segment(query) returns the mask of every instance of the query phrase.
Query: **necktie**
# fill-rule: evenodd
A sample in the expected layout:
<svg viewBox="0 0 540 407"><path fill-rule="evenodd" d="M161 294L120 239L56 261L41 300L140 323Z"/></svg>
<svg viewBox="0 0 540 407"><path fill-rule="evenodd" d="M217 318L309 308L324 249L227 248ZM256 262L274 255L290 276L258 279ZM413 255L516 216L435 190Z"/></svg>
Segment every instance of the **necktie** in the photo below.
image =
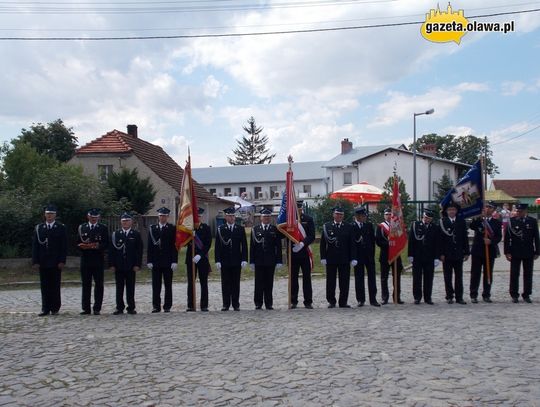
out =
<svg viewBox="0 0 540 407"><path fill-rule="evenodd" d="M91 228L89 229L93 230L94 229L94 225L91 225Z"/></svg>
<svg viewBox="0 0 540 407"><path fill-rule="evenodd" d="M268 225L265 225L264 228L265 233L268 229Z"/></svg>
<svg viewBox="0 0 540 407"><path fill-rule="evenodd" d="M50 230L51 229L51 225L49 224L47 224L47 229Z"/></svg>

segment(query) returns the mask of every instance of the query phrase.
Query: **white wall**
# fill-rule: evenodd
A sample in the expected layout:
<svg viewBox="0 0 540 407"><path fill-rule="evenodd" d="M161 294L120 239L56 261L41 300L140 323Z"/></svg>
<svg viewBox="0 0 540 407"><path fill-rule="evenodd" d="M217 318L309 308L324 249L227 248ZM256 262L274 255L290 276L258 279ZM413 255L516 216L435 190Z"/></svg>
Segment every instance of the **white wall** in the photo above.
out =
<svg viewBox="0 0 540 407"><path fill-rule="evenodd" d="M281 182L247 183L215 184L201 184L208 190L215 189L217 196L226 197L225 188L231 188L231 193L233 197L239 195L239 187L245 187L248 194L248 200L255 200L259 198L254 196L254 187L261 187L261 191L263 194L263 199L269 199L276 198L270 195L270 187L273 186L277 187L277 191L281 194L285 189L285 179ZM324 180L320 179L318 180L295 181L295 190L298 195L303 192L303 185L311 185L311 197L323 196L327 194L327 189ZM249 197L249 193L251 193L251 197Z"/></svg>

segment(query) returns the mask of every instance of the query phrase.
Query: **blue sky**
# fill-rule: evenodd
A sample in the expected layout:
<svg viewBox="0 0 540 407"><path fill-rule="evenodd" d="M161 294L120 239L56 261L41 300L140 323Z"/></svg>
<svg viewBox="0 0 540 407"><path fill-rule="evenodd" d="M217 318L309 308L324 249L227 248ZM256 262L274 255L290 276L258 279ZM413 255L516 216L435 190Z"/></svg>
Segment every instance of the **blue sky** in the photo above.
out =
<svg viewBox="0 0 540 407"><path fill-rule="evenodd" d="M247 118L253 115L269 138L276 162L285 162L290 152L297 161L327 160L339 152L340 139L349 138L356 146L412 142L412 113L434 108L435 114L418 118L417 135L428 133L486 136L491 140L501 178L537 178L540 163L527 158L532 155L540 156L539 129L509 142L508 140L540 125L540 12L491 18L482 21L515 21L516 33L468 33L459 45L431 43L421 37L419 25L347 31L213 39L204 38L150 41L70 42L30 42L0 41L2 80L0 84L0 142L12 139L33 122L49 122L61 117L73 129L82 144L113 129L125 130L126 123L138 124L140 137L160 145L183 166L189 143L194 167L225 165ZM97 2L82 1L91 10L85 14L37 14L35 5L18 6L23 14L0 13L0 36L93 36L185 34L279 30L421 20L438 3L431 1L328 1L324 7L319 0L308 1L308 7L280 7L284 0L260 2L229 0L224 3L242 6L260 4L264 9L220 12L151 14L106 14L94 9ZM540 1L515 2L472 0L452 3L454 10L462 8L469 15L540 8ZM125 0L114 0L109 6L128 7ZM164 5L156 1L146 3L147 9ZM207 1L210 8L225 2Z"/></svg>

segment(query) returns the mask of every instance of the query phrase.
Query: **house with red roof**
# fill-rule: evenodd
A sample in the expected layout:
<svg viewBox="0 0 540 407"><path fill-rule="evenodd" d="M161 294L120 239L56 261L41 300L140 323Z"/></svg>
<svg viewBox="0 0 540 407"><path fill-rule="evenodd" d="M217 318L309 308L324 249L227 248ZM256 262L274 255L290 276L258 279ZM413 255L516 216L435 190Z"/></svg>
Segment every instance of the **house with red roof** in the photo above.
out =
<svg viewBox="0 0 540 407"><path fill-rule="evenodd" d="M106 181L108 175L123 168L131 169L136 168L141 178L149 177L152 184L157 192L151 209L148 215L154 215L157 209L164 206L171 210L170 222L175 222L183 173L183 169L159 146L139 138L137 125L127 125L127 133L115 129L98 138L93 140L77 149L69 163L82 166L85 173L96 176L100 181ZM207 190L194 180L194 187L199 206L205 208L206 222L213 226L216 214L229 204L210 194Z"/></svg>
<svg viewBox="0 0 540 407"><path fill-rule="evenodd" d="M536 198L540 198L540 179L517 179L511 180L493 179L490 190L504 191L507 194L523 203L527 203L530 205L535 205Z"/></svg>

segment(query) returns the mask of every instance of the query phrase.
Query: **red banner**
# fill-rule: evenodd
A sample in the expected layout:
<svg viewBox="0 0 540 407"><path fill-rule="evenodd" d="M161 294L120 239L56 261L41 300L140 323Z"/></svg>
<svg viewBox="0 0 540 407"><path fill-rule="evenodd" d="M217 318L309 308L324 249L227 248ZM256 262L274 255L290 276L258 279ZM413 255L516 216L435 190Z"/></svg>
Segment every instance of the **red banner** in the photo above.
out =
<svg viewBox="0 0 540 407"><path fill-rule="evenodd" d="M392 215L390 223L388 260L389 264L393 263L398 257L407 245L407 237L406 226L404 220L400 198L398 178L395 174L394 179L392 195Z"/></svg>
<svg viewBox="0 0 540 407"><path fill-rule="evenodd" d="M193 187L193 182L191 174L191 162L189 154L188 157L188 161L184 169L181 187L180 201L178 207L179 214L176 227L176 244L177 250L185 246L193 239L194 231L198 226L200 221L199 220L198 207L196 198Z"/></svg>

